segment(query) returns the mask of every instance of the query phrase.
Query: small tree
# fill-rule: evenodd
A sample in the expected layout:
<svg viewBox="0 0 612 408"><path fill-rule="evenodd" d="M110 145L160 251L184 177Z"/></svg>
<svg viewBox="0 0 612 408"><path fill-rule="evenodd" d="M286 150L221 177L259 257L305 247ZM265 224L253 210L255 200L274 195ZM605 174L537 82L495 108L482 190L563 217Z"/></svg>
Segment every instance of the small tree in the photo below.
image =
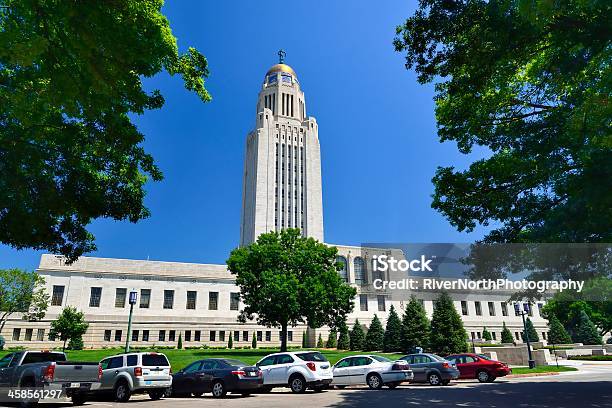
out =
<svg viewBox="0 0 612 408"><path fill-rule="evenodd" d="M598 345L602 344L602 338L599 333L595 325L584 311L581 311L578 322L573 332L574 333L573 338L575 342L582 343L586 345Z"/></svg>
<svg viewBox="0 0 612 408"><path fill-rule="evenodd" d="M252 340L252 344L251 345L252 349L256 349L257 347L257 341L256 332L253 332Z"/></svg>
<svg viewBox="0 0 612 408"><path fill-rule="evenodd" d="M82 337L76 337L69 340L68 344L67 349L72 350L82 350L84 347L84 343L82 339Z"/></svg>
<svg viewBox="0 0 612 408"><path fill-rule="evenodd" d="M231 331L229 336L227 348L230 349L234 348L233 347L233 337Z"/></svg>
<svg viewBox="0 0 612 408"><path fill-rule="evenodd" d="M24 271L19 269L0 269L0 331L1 333L9 317L15 313L22 313L23 320L34 321L41 320L45 315L49 302L49 296L44 287L45 282L44 278L33 272Z"/></svg>
<svg viewBox="0 0 612 408"><path fill-rule="evenodd" d="M504 343L512 343L515 341L511 332L507 327L505 322L503 322L503 326L501 334L501 342Z"/></svg>
<svg viewBox="0 0 612 408"><path fill-rule="evenodd" d="M487 327L483 327L482 336L483 340L488 341L492 341L492 336L490 332L485 328Z"/></svg>
<svg viewBox="0 0 612 408"><path fill-rule="evenodd" d="M337 346L337 334L338 334L336 329L331 329L329 332L328 338L325 347L328 348L336 348Z"/></svg>
<svg viewBox="0 0 612 408"><path fill-rule="evenodd" d="M557 317L553 314L549 314L548 325L549 329L548 336L548 342L552 344L568 344L572 342L571 338L569 334L563 326Z"/></svg>
<svg viewBox="0 0 612 408"><path fill-rule="evenodd" d="M383 350L384 344L384 338L385 334L384 329L379 319L375 313L365 338L365 343L364 350L369 351L378 351Z"/></svg>
<svg viewBox="0 0 612 408"><path fill-rule="evenodd" d="M442 292L436 301L432 318L431 326L430 345L432 350L437 353L442 354L462 353L468 351L467 337L467 333L464 328L463 323L454 305L451 297L446 292Z"/></svg>
<svg viewBox="0 0 612 408"><path fill-rule="evenodd" d="M324 348L324 342L321 334L319 333L317 344L317 348Z"/></svg>
<svg viewBox="0 0 612 408"><path fill-rule="evenodd" d="M68 340L81 339L88 329L89 324L85 322L83 313L78 311L75 307L66 306L55 321L51 322L51 328L49 334L50 338L58 338L63 341L62 351L65 351L66 347L66 343Z"/></svg>
<svg viewBox="0 0 612 408"><path fill-rule="evenodd" d="M177 344L177 349L181 349L183 348L182 333L179 333L179 336Z"/></svg>
<svg viewBox="0 0 612 408"><path fill-rule="evenodd" d="M384 337L384 352L391 352L400 351L402 348L402 323L393 305L391 305L389 312L389 316L386 323L386 327Z"/></svg>
<svg viewBox="0 0 612 408"><path fill-rule="evenodd" d="M539 337L537 332L530 318L527 318L526 321L525 325L527 332L529 336L529 341L532 342L537 342L539 341ZM523 341L526 342L525 332L524 330L521 334L521 336Z"/></svg>
<svg viewBox="0 0 612 408"><path fill-rule="evenodd" d="M365 335L363 329L357 318L350 333L350 350L363 350L364 345Z"/></svg>
<svg viewBox="0 0 612 408"><path fill-rule="evenodd" d="M338 339L337 348L339 350L349 350L350 348L350 343L349 332L348 327L345 321L342 321L339 325L339 335Z"/></svg>
<svg viewBox="0 0 612 408"><path fill-rule="evenodd" d="M402 347L403 351L412 353L416 347L427 348L430 334L430 324L423 306L413 294L406 306L402 321Z"/></svg>

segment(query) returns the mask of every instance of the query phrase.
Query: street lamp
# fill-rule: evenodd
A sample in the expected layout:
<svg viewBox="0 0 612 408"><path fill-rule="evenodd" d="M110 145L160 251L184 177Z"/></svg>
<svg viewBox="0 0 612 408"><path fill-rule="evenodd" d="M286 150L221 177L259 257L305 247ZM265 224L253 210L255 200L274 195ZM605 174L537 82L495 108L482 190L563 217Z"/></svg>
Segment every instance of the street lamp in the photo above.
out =
<svg viewBox="0 0 612 408"><path fill-rule="evenodd" d="M522 311L519 303L514 304L515 315L518 316L520 315L522 318L524 330L523 332L527 346L528 356L528 360L529 368L531 369L535 368L535 360L533 360L530 343L529 335L527 330L525 316L529 313L530 309L530 304L526 301L523 305L523 309Z"/></svg>
<svg viewBox="0 0 612 408"><path fill-rule="evenodd" d="M128 353L130 351L130 347L129 343L131 338L131 331L132 317L134 305L136 304L137 300L137 292L135 291L130 291L129 296L130 311L129 313L128 326L126 342L125 349L125 353Z"/></svg>

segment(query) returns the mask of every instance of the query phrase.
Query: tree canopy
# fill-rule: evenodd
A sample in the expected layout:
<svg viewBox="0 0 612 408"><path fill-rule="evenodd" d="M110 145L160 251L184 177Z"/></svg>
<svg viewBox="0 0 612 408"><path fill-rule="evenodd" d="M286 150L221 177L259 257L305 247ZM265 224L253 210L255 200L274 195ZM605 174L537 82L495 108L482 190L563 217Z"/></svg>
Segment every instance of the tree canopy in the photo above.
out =
<svg viewBox="0 0 612 408"><path fill-rule="evenodd" d="M89 326L89 325L84 318L84 314L76 309L75 307L67 306L62 311L58 317L51 324L49 335L52 338L58 338L63 341L63 351L66 347L66 343L68 340L72 341L76 340L76 342L82 344L82 337L86 332Z"/></svg>
<svg viewBox="0 0 612 408"><path fill-rule="evenodd" d="M147 110L161 108L165 101L158 90L147 91L143 88L142 77L151 77L162 71L181 76L187 89L196 93L203 102L211 99L203 83L209 72L206 58L195 49L180 54L168 21L161 11L163 1L128 0L111 2L95 2L24 0L4 0L0 9L0 242L18 248L42 249L63 254L72 262L81 254L96 249L94 237L86 228L91 221L100 217L137 222L150 214L143 204L147 179L162 180L162 174L142 145L144 137L130 118Z"/></svg>
<svg viewBox="0 0 612 408"><path fill-rule="evenodd" d="M327 325L333 328L337 327L353 309L356 290L344 282L338 273L340 266L336 259L337 249L319 242L312 238L302 237L299 229L288 229L280 232L262 233L255 242L248 246L234 249L227 261L228 268L232 274L236 275L236 283L239 288L245 307L240 312L239 319L243 322L254 319L261 325L281 328L281 348L286 351L286 337L287 327L306 322L311 327L315 328Z"/></svg>
<svg viewBox="0 0 612 408"><path fill-rule="evenodd" d="M430 323L428 319L424 308L420 301L419 302L413 294L406 306L402 321L402 348L404 352L411 353L415 352L416 347L420 347L424 349L428 348L430 333Z"/></svg>
<svg viewBox="0 0 612 408"><path fill-rule="evenodd" d="M433 179L435 186L432 207L443 213L453 226L462 231L472 231L478 225L496 225L484 240L488 242L612 242L612 141L610 123L612 108L609 102L612 85L611 9L608 1L564 2L539 1L420 0L418 10L398 29L394 43L396 50L405 54L407 69L415 69L420 83L435 82L435 111L440 142L455 141L461 153L470 154L476 145L482 147L487 157L473 162L466 170L440 166Z"/></svg>
<svg viewBox="0 0 612 408"><path fill-rule="evenodd" d="M364 344L364 350L369 351L382 351L384 347L384 338L385 334L384 329L380 320L375 313L372 320L369 328L366 334Z"/></svg>
<svg viewBox="0 0 612 408"><path fill-rule="evenodd" d="M386 324L384 335L384 352L396 352L402 350L402 322L399 317L393 305L391 305L390 308L389 313Z"/></svg>
<svg viewBox="0 0 612 408"><path fill-rule="evenodd" d="M434 310L431 322L430 345L433 352L441 354L449 354L466 352L468 348L467 341L468 336L464 328L463 323L454 305L451 296L446 292L442 292L435 302Z"/></svg>
<svg viewBox="0 0 612 408"><path fill-rule="evenodd" d="M44 287L45 279L34 272L30 272L17 269L0 269L0 332L2 331L9 317L15 313L22 313L23 320L34 321L41 320L45 316L49 301L49 296Z"/></svg>

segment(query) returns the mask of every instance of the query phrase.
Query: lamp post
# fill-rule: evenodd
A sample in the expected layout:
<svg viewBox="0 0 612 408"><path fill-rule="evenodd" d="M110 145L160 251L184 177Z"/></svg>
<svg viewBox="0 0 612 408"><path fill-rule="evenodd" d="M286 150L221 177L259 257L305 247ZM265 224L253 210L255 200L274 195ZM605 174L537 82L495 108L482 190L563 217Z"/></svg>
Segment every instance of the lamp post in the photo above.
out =
<svg viewBox="0 0 612 408"><path fill-rule="evenodd" d="M520 315L522 318L524 330L523 332L527 346L528 356L528 360L529 368L532 369L536 367L535 362L533 359L531 349L529 336L526 325L526 321L525 316L529 313L530 307L529 303L525 302L523 305L523 310L521 310L520 304L516 303L514 305L515 315L518 316Z"/></svg>
<svg viewBox="0 0 612 408"><path fill-rule="evenodd" d="M130 291L129 296L130 311L129 313L128 326L126 342L125 347L125 353L128 353L130 350L130 344L129 344L131 337L131 329L133 310L135 303L136 305L137 299L137 292L135 291Z"/></svg>

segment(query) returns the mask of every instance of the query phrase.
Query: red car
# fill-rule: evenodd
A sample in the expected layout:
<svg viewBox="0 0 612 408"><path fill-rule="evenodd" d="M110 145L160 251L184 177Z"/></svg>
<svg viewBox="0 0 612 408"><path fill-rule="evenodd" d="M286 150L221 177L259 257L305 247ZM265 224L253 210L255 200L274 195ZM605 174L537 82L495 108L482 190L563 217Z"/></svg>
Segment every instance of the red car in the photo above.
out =
<svg viewBox="0 0 612 408"><path fill-rule="evenodd" d="M445 358L455 364L460 372L460 379L477 379L481 382L492 382L498 377L506 376L512 372L506 363L499 362L491 359L486 356L472 353L460 354L450 355Z"/></svg>

